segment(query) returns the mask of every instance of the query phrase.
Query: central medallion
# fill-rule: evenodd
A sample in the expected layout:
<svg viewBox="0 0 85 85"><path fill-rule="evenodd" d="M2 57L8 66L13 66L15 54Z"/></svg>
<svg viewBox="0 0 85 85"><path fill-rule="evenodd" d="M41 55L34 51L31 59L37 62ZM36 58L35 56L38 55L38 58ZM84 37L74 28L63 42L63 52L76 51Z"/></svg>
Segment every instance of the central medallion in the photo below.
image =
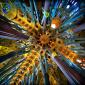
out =
<svg viewBox="0 0 85 85"><path fill-rule="evenodd" d="M37 32L36 33L35 37L34 35L36 43L34 42L37 46L38 45L43 49L52 49L50 48L54 49L56 46L56 42L55 44L56 40L56 36L55 38L56 34L56 32L50 29L46 30L40 30Z"/></svg>
<svg viewBox="0 0 85 85"><path fill-rule="evenodd" d="M40 43L44 45L48 44L49 42L49 36L46 34L44 34L40 36Z"/></svg>

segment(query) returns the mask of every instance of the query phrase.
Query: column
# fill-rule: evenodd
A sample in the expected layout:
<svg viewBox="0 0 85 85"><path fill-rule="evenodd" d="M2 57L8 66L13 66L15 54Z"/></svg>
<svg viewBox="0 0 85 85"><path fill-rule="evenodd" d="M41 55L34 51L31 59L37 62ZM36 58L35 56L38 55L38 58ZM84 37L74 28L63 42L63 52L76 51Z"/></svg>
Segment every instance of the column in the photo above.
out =
<svg viewBox="0 0 85 85"><path fill-rule="evenodd" d="M9 39L16 40L28 39L29 37L28 36L23 34L23 33L16 31L18 30L13 29L11 24L7 22L3 19L0 18L0 38L5 38Z"/></svg>
<svg viewBox="0 0 85 85"><path fill-rule="evenodd" d="M64 63L61 59L54 57L51 56L53 61L57 64L60 69L64 74L67 78L70 84L73 85L84 85L85 84L84 80L85 82L85 78L80 74L76 71L72 69L69 67L67 67L69 66L65 64L67 63Z"/></svg>

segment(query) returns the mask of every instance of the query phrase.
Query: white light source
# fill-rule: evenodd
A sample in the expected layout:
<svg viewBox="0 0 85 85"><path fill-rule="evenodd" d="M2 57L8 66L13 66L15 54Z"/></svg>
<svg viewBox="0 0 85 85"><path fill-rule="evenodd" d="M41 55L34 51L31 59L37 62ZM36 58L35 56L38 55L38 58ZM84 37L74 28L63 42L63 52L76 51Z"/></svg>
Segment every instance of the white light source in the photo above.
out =
<svg viewBox="0 0 85 85"><path fill-rule="evenodd" d="M78 9L77 7L75 11L78 11L79 7Z"/></svg>
<svg viewBox="0 0 85 85"><path fill-rule="evenodd" d="M22 30L22 33L26 33L26 31Z"/></svg>
<svg viewBox="0 0 85 85"><path fill-rule="evenodd" d="M70 7L70 5L66 5L68 6L65 8L69 9Z"/></svg>
<svg viewBox="0 0 85 85"><path fill-rule="evenodd" d="M14 22L9 22L12 24L14 24Z"/></svg>
<svg viewBox="0 0 85 85"><path fill-rule="evenodd" d="M85 64L82 65L85 67Z"/></svg>
<svg viewBox="0 0 85 85"><path fill-rule="evenodd" d="M81 67L84 69L85 69L85 67Z"/></svg>
<svg viewBox="0 0 85 85"><path fill-rule="evenodd" d="M72 5L74 2L75 1L72 1Z"/></svg>
<svg viewBox="0 0 85 85"><path fill-rule="evenodd" d="M78 3L76 2L73 4L76 5Z"/></svg>
<svg viewBox="0 0 85 85"><path fill-rule="evenodd" d="M51 26L54 30L56 27L56 25L55 24L51 24Z"/></svg>
<svg viewBox="0 0 85 85"><path fill-rule="evenodd" d="M82 61L78 59L76 60L78 63L82 63Z"/></svg>

